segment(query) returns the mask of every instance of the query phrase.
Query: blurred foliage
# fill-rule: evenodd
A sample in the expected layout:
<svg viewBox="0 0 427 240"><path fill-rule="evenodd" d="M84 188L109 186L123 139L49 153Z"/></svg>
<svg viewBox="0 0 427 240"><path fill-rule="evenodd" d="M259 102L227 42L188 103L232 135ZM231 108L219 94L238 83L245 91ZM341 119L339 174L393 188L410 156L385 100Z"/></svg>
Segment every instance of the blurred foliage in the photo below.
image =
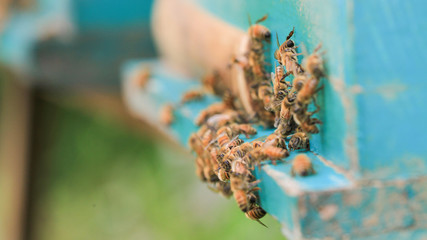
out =
<svg viewBox="0 0 427 240"><path fill-rule="evenodd" d="M35 194L32 216L32 239L54 240L97 239L231 239L283 239L279 223L270 216L266 216L263 220L270 228L265 228L256 222L246 219L232 198L228 200L208 190L195 176L192 156L164 140L154 136L141 134L106 115L96 115L86 110L41 101L37 104L36 135L35 140L37 157L34 164L34 179L33 186Z"/></svg>

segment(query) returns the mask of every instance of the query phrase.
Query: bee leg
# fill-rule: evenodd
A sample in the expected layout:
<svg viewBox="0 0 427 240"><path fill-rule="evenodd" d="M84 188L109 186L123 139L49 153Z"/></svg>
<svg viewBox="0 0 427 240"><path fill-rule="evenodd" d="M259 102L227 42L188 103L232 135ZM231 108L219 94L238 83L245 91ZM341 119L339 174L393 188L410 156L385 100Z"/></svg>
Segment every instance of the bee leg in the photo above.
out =
<svg viewBox="0 0 427 240"><path fill-rule="evenodd" d="M316 172L312 166L311 166L309 170L311 171L311 174L316 174Z"/></svg>
<svg viewBox="0 0 427 240"><path fill-rule="evenodd" d="M317 89L315 90L314 94L315 94L320 91L324 88L324 85L321 86Z"/></svg>
<svg viewBox="0 0 427 240"><path fill-rule="evenodd" d="M281 121L280 122L280 117L276 117L275 119L274 126L276 129L278 127Z"/></svg>
<svg viewBox="0 0 427 240"><path fill-rule="evenodd" d="M313 103L316 108L317 109L309 114L312 115L320 111L320 107L317 103L317 101L316 97L313 96L312 100L313 98Z"/></svg>

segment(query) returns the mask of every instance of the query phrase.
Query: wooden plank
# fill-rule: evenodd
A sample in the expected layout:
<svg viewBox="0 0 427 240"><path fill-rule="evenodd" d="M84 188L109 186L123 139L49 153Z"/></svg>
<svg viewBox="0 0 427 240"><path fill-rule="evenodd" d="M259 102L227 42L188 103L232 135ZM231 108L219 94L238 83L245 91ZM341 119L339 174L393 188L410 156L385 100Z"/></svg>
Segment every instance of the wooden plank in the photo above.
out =
<svg viewBox="0 0 427 240"><path fill-rule="evenodd" d="M24 238L25 230L25 223L27 188L27 173L29 153L30 122L32 105L31 101L32 97L31 89L18 83L18 81L14 80L11 74L3 74L9 78L3 81L1 106L0 123L0 194L2 197L0 199L0 239L20 240Z"/></svg>

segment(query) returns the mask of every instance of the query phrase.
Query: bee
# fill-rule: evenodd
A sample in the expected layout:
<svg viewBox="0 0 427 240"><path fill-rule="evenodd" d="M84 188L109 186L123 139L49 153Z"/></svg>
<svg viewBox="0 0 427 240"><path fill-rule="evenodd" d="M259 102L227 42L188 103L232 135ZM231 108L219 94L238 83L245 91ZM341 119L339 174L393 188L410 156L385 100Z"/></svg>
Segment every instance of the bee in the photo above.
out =
<svg viewBox="0 0 427 240"><path fill-rule="evenodd" d="M151 70L147 67L140 69L135 74L133 80L134 85L137 87L141 88L145 88L145 87L149 80L151 76Z"/></svg>
<svg viewBox="0 0 427 240"><path fill-rule="evenodd" d="M181 104L187 103L188 102L202 99L204 95L204 92L201 90L189 90L182 95L181 100Z"/></svg>
<svg viewBox="0 0 427 240"><path fill-rule="evenodd" d="M268 18L266 14L265 16L260 19L256 21L255 25L252 25L249 15L248 17L250 26L248 30L248 34L250 39L249 44L249 51L247 59L248 68L249 68L247 72L251 73L251 74L255 81L267 79L266 78L267 75L264 66L264 51L263 53L264 42L271 43L271 33L269 29L264 26L258 24Z"/></svg>
<svg viewBox="0 0 427 240"><path fill-rule="evenodd" d="M275 133L271 134L270 134L265 141L264 145L262 146L267 147L276 147L284 149L288 150L287 149L286 142L284 138L281 137Z"/></svg>
<svg viewBox="0 0 427 240"><path fill-rule="evenodd" d="M254 39L261 41L265 41L269 43L271 42L271 33L269 29L264 26L257 24L264 21L267 19L268 15L266 15L256 21L254 26L251 23L250 17L248 15L249 21L249 23L251 26L248 30L248 33L251 38Z"/></svg>
<svg viewBox="0 0 427 240"><path fill-rule="evenodd" d="M320 124L322 123L319 119L315 118L310 118L306 121L302 122L300 126L301 128L304 132L316 134L320 132L318 126L317 128L316 124Z"/></svg>
<svg viewBox="0 0 427 240"><path fill-rule="evenodd" d="M224 169L225 172L230 172L232 169L232 165L230 160L226 159L221 159L223 160L218 160L219 167L222 169Z"/></svg>
<svg viewBox="0 0 427 240"><path fill-rule="evenodd" d="M233 194L233 192L231 190L230 183L228 182L217 182L215 185L218 192L222 195L227 198L231 197Z"/></svg>
<svg viewBox="0 0 427 240"><path fill-rule="evenodd" d="M248 169L248 167L246 163L241 158L233 162L232 165L232 172L237 174L252 175Z"/></svg>
<svg viewBox="0 0 427 240"><path fill-rule="evenodd" d="M230 90L225 90L222 99L225 106L230 109L236 109L235 101L236 97L234 96Z"/></svg>
<svg viewBox="0 0 427 240"><path fill-rule="evenodd" d="M311 161L307 155L303 154L298 154L294 159L292 164L291 175L293 176L297 175L302 176L307 176L316 173L311 162Z"/></svg>
<svg viewBox="0 0 427 240"><path fill-rule="evenodd" d="M254 128L249 124L231 124L230 127L233 133L238 134L244 134L247 138L251 137L248 135L253 135L257 134L257 130Z"/></svg>
<svg viewBox="0 0 427 240"><path fill-rule="evenodd" d="M200 157L199 157L197 158L196 159L196 174L202 182L206 182L207 181L207 177L206 179L204 172L204 168L203 164L204 165Z"/></svg>
<svg viewBox="0 0 427 240"><path fill-rule="evenodd" d="M229 149L231 149L240 145L244 142L242 139L237 138L232 140L228 143L227 143L226 147Z"/></svg>
<svg viewBox="0 0 427 240"><path fill-rule="evenodd" d="M296 100L299 105L304 106L308 105L314 96L322 87L321 88L317 88L318 84L319 84L319 80L313 77L312 77L308 79L307 80L303 85L300 91L298 92Z"/></svg>
<svg viewBox="0 0 427 240"><path fill-rule="evenodd" d="M234 193L235 192L239 190L243 190L247 192L251 191L255 191L259 189L259 188L255 186L259 183L259 180L250 182L248 179L252 177L243 174L239 174L233 173L230 176L230 183L231 189Z"/></svg>
<svg viewBox="0 0 427 240"><path fill-rule="evenodd" d="M254 140L256 141L252 141L252 144L253 148L258 148L262 147L264 143L262 141L258 141Z"/></svg>
<svg viewBox="0 0 427 240"><path fill-rule="evenodd" d="M212 141L214 137L214 134L212 130L211 129L207 129L204 133L201 138L201 142L204 147L208 147L209 145Z"/></svg>
<svg viewBox="0 0 427 240"><path fill-rule="evenodd" d="M168 126L172 124L174 120L174 112L173 114L174 109L172 105L168 104L164 106L163 106L160 112L160 119L161 123Z"/></svg>
<svg viewBox="0 0 427 240"><path fill-rule="evenodd" d="M286 88L291 85L284 79L291 74L288 71L285 75L284 73L283 66L281 65L279 65L275 67L275 72L273 80L273 85L274 93L276 96L279 92L280 91L286 89Z"/></svg>
<svg viewBox="0 0 427 240"><path fill-rule="evenodd" d="M315 49L312 54L307 57L305 63L305 68L309 74L310 74L313 76L317 79L324 76L324 73L323 62L322 58L318 52L322 46L320 43Z"/></svg>
<svg viewBox="0 0 427 240"><path fill-rule="evenodd" d="M257 98L261 100L263 102L264 106L268 106L272 103L274 95L273 94L271 90L271 86L268 84L264 85L262 85L258 87L258 93Z"/></svg>
<svg viewBox="0 0 427 240"><path fill-rule="evenodd" d="M231 141L231 140L228 134L227 133L223 133L219 135L217 139L219 146L222 147L224 146Z"/></svg>
<svg viewBox="0 0 427 240"><path fill-rule="evenodd" d="M228 173L225 169L221 168L218 171L218 175L217 173L219 180L220 180L224 182L228 181L230 178L230 176L229 171Z"/></svg>
<svg viewBox="0 0 427 240"><path fill-rule="evenodd" d="M198 137L196 133L192 133L189 138L188 143L189 147L190 145L191 150L192 150L197 153L199 151L197 151L200 147Z"/></svg>
<svg viewBox="0 0 427 240"><path fill-rule="evenodd" d="M244 212L246 212L248 208L248 201L246 193L242 190L238 190L233 193L233 195L240 209Z"/></svg>
<svg viewBox="0 0 427 240"><path fill-rule="evenodd" d="M284 43L280 45L279 39L277 33L276 35L277 45L278 49L275 51L274 56L276 60L278 60L279 63L285 67L286 71L292 73L290 74L296 75L301 74L303 71L301 67L298 62L297 56L295 42L289 38L293 37L294 31L294 27L293 29L289 34L286 39Z"/></svg>
<svg viewBox="0 0 427 240"><path fill-rule="evenodd" d="M252 143L247 142L245 143L244 143L237 148L235 148L236 150L240 152L239 154L241 158L242 157L244 156L244 155L252 150L253 150L253 146Z"/></svg>
<svg viewBox="0 0 427 240"><path fill-rule="evenodd" d="M280 113L279 118L279 123L285 123L289 122L293 115L292 116L291 108L287 106L287 102L286 99L283 101L282 101Z"/></svg>
<svg viewBox="0 0 427 240"><path fill-rule="evenodd" d="M210 105L209 107L202 111L200 113L196 119L195 122L196 125L199 126L203 123L207 121L210 117L216 114L219 114L226 110L226 106L222 102L220 103L215 103Z"/></svg>
<svg viewBox="0 0 427 240"><path fill-rule="evenodd" d="M214 71L210 73L205 75L202 79L202 83L204 87L207 91L217 95L222 95L225 90L225 88L224 84L221 83L221 79L220 75L218 71Z"/></svg>
<svg viewBox="0 0 427 240"><path fill-rule="evenodd" d="M275 164L275 161L280 159L285 158L289 156L289 152L285 149L284 149L277 147L267 147L262 149L263 154L264 154L273 161L273 164Z"/></svg>
<svg viewBox="0 0 427 240"><path fill-rule="evenodd" d="M254 207L245 213L245 216L249 219L257 221L257 222L266 227L267 227L266 225L259 220L260 219L266 215L266 211L262 208L260 206L256 206Z"/></svg>
<svg viewBox="0 0 427 240"><path fill-rule="evenodd" d="M292 88L290 92L297 92L301 90L303 86L307 79L306 75L302 74L304 75L297 75L293 80Z"/></svg>
<svg viewBox="0 0 427 240"><path fill-rule="evenodd" d="M211 166L210 166L206 164L205 165L203 168L203 172L204 176L207 180L207 182L214 183L220 181L217 174L214 171Z"/></svg>
<svg viewBox="0 0 427 240"><path fill-rule="evenodd" d="M304 132L296 132L291 138L288 145L290 150L304 149L309 150L310 150L310 144L309 139L306 133Z"/></svg>

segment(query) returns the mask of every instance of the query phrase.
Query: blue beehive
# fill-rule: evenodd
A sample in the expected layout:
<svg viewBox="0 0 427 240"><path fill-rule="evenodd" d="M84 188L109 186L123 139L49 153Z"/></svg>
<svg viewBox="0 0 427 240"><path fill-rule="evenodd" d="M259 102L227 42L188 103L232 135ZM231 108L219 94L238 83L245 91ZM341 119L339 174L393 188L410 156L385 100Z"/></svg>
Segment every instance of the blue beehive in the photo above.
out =
<svg viewBox="0 0 427 240"><path fill-rule="evenodd" d="M261 16L268 13L268 18L263 24L283 39L294 26L296 30L295 40L298 44L303 43L310 52L321 42L325 51L328 79L324 81L325 88L322 94L322 109L320 116L323 122L321 134L312 139L312 158L318 174L304 178L291 178L289 165L268 165L258 169L257 176L261 181L261 206L282 223L285 235L293 239L311 238L398 239L427 239L426 170L427 153L420 139L427 129L422 123L427 110L421 105L424 98L421 63L426 62L424 33L427 27L422 19L426 3L419 1L343 1L339 0L317 1L282 1L274 0L265 2L236 0L232 2L199 0L195 3L215 16L243 30L248 29L247 12L254 16ZM207 101L178 109L178 120L173 127L175 136L184 144L195 127L191 124L196 114L187 114L207 105ZM137 112L140 99L136 100L137 92L129 91L127 97L132 109ZM161 77L163 73L155 71L156 78L166 82L175 80L169 77ZM162 98L165 103L169 95L158 96L154 94L151 98ZM124 72L132 72L129 66ZM267 133L261 131L257 137Z"/></svg>

